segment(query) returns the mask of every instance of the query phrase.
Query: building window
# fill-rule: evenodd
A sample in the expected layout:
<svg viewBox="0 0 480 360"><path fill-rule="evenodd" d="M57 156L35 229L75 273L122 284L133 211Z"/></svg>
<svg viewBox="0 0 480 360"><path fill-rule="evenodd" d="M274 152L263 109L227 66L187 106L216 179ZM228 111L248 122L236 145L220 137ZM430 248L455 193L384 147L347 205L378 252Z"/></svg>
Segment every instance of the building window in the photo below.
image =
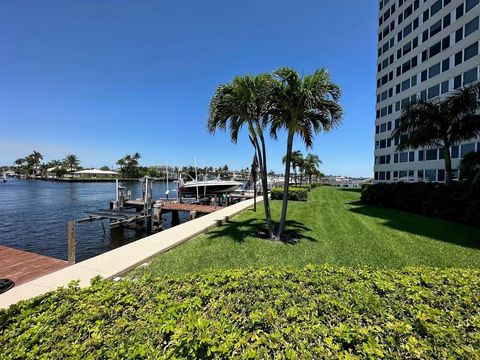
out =
<svg viewBox="0 0 480 360"><path fill-rule="evenodd" d="M444 82L441 85L441 93L444 94L448 92L449 90L449 82L448 80Z"/></svg>
<svg viewBox="0 0 480 360"><path fill-rule="evenodd" d="M475 56L478 54L478 42L475 43L465 48L464 53L464 61L466 61Z"/></svg>
<svg viewBox="0 0 480 360"><path fill-rule="evenodd" d="M424 174L423 170L418 170L417 173L417 179L419 180L423 180L423 176Z"/></svg>
<svg viewBox="0 0 480 360"><path fill-rule="evenodd" d="M430 99L439 96L439 84L428 89L428 99Z"/></svg>
<svg viewBox="0 0 480 360"><path fill-rule="evenodd" d="M401 171L399 171L399 178L402 179L407 178L407 171L403 170Z"/></svg>
<svg viewBox="0 0 480 360"><path fill-rule="evenodd" d="M477 80L478 76L478 71L476 67L464 73L463 78L464 76L464 85L470 84L471 83Z"/></svg>
<svg viewBox="0 0 480 360"><path fill-rule="evenodd" d="M410 152L409 153L409 162L414 162L415 160L415 153L416 152L412 151Z"/></svg>
<svg viewBox="0 0 480 360"><path fill-rule="evenodd" d="M459 75L454 78L454 89L456 89L460 87L461 87L462 83L461 79L461 75Z"/></svg>
<svg viewBox="0 0 480 360"><path fill-rule="evenodd" d="M431 78L439 74L440 74L440 63L437 63L437 64L429 68L429 78Z"/></svg>
<svg viewBox="0 0 480 360"><path fill-rule="evenodd" d="M463 52L461 51L457 53L456 52L454 60L455 66L456 66L462 63L463 58L462 56Z"/></svg>
<svg viewBox="0 0 480 360"><path fill-rule="evenodd" d="M418 154L418 159L419 161L423 161L424 159L424 150L420 150Z"/></svg>
<svg viewBox="0 0 480 360"><path fill-rule="evenodd" d="M459 156L459 147L460 146L456 145L452 147L451 154L451 158L458 158Z"/></svg>
<svg viewBox="0 0 480 360"><path fill-rule="evenodd" d="M437 149L429 149L427 150L426 151L426 160L437 160L438 154L438 153Z"/></svg>
<svg viewBox="0 0 480 360"><path fill-rule="evenodd" d="M449 58L448 58L442 61L442 72L448 71L449 69Z"/></svg>
<svg viewBox="0 0 480 360"><path fill-rule="evenodd" d="M438 171L438 181L441 182L445 181L445 171L446 170L440 169Z"/></svg>
<svg viewBox="0 0 480 360"><path fill-rule="evenodd" d="M462 15L463 17L464 11L464 4L462 3L461 5L456 8L456 20L458 20Z"/></svg>
<svg viewBox="0 0 480 360"><path fill-rule="evenodd" d="M400 163L404 163L408 162L408 154L407 152L403 152L401 153L400 154Z"/></svg>
<svg viewBox="0 0 480 360"><path fill-rule="evenodd" d="M394 154L394 163L398 163L398 154Z"/></svg>
<svg viewBox="0 0 480 360"><path fill-rule="evenodd" d="M448 36L443 39L442 40L442 50L445 50L450 47L450 36Z"/></svg>
<svg viewBox="0 0 480 360"><path fill-rule="evenodd" d="M430 37L434 36L435 35L441 31L442 27L442 20L440 20L438 21L430 27Z"/></svg>
<svg viewBox="0 0 480 360"><path fill-rule="evenodd" d="M461 146L461 157L463 157L469 153L474 152L475 152L475 143L468 143L470 144L465 144Z"/></svg>
<svg viewBox="0 0 480 360"><path fill-rule="evenodd" d="M470 10L475 6L479 4L479 0L467 0L466 3L466 7L465 11L468 12Z"/></svg>
<svg viewBox="0 0 480 360"><path fill-rule="evenodd" d="M436 180L436 170L434 169L430 169L432 170L425 170L425 180L432 182L435 182Z"/></svg>
<svg viewBox="0 0 480 360"><path fill-rule="evenodd" d="M465 37L466 37L475 31L478 30L479 26L479 17L477 17L465 25Z"/></svg>
<svg viewBox="0 0 480 360"><path fill-rule="evenodd" d="M463 27L459 28L455 33L455 42L457 43L463 39Z"/></svg>

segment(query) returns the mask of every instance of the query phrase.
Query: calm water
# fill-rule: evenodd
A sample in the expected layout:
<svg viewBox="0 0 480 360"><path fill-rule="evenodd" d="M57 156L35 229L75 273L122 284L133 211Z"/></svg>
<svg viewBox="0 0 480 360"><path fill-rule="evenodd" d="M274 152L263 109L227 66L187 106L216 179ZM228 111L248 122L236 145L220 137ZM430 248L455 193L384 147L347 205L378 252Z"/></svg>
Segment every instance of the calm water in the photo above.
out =
<svg viewBox="0 0 480 360"><path fill-rule="evenodd" d="M0 245L4 245L62 259L67 259L67 221L76 220L86 217L84 212L102 209L108 209L110 201L115 200L115 183L70 183L9 179L6 183L0 183ZM76 229L77 247L76 257L78 262L123 245L146 235L141 231L129 229L109 230L108 220L104 220L105 234L99 221L77 225ZM121 184L131 190L134 198L141 196L141 184L137 182L129 182ZM154 183L153 190L154 198L165 197L166 183ZM164 228L170 226L170 215L166 214L164 218ZM189 214L183 214L182 222L186 220ZM171 183L170 188L175 186Z"/></svg>

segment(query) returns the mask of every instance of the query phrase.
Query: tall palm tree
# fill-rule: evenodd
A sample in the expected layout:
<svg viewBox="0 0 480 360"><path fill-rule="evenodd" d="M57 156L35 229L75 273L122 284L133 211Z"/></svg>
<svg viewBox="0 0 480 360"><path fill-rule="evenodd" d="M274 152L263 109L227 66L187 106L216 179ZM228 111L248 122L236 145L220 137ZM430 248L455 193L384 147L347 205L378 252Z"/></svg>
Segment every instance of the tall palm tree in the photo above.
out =
<svg viewBox="0 0 480 360"><path fill-rule="evenodd" d="M450 95L443 99L437 98L429 100L423 100L419 99L409 104L403 111L399 119L401 124L392 134L392 138L401 137L407 135L406 139L400 142L396 149L400 151L410 148L416 149L420 147L439 147L443 150L447 185L451 183L453 179L451 156L451 147L463 141L471 139L480 135L480 116L478 112L480 105L479 99L480 91L480 81L471 85L456 90Z"/></svg>
<svg viewBox="0 0 480 360"><path fill-rule="evenodd" d="M33 165L33 169L32 174L35 175L37 174L37 170L39 169L40 165L40 161L42 161L44 156L37 151L32 151L34 152L30 155L32 160Z"/></svg>
<svg viewBox="0 0 480 360"><path fill-rule="evenodd" d="M307 148L312 147L314 135L321 131L329 131L341 122L343 110L339 103L340 95L340 88L330 80L328 72L324 69L320 69L311 75L301 76L293 69L284 66L274 73L277 83L272 92L271 123L271 134L275 139L279 130L283 128L287 133L287 147L285 165L285 178L282 209L280 221L277 231L277 238L282 235L285 225L287 211L290 168L293 144L295 135L301 138Z"/></svg>
<svg viewBox="0 0 480 360"><path fill-rule="evenodd" d="M229 129L232 142L236 144L241 128L246 127L248 132L249 138L254 148L260 170L260 174L264 199L263 203L264 205L267 229L271 238L275 237L272 225L270 207L268 196L267 179L267 160L264 131L268 121L268 112L270 105L270 93L273 83L272 76L265 74L261 74L254 76L242 76L234 78L232 82L219 86L216 91L210 103L207 127L210 133L214 134L217 129L224 130Z"/></svg>
<svg viewBox="0 0 480 360"><path fill-rule="evenodd" d="M291 162L291 166L294 174L294 182L296 186L297 184L297 167L299 168L303 167L304 161L303 154L298 150L292 152L290 162ZM284 165L286 160L286 156L285 155L282 160L282 162Z"/></svg>
<svg viewBox="0 0 480 360"><path fill-rule="evenodd" d="M67 155L64 161L64 162L70 173L73 173L74 170L77 169L80 163L80 162L77 156L73 154L69 154L71 155Z"/></svg>
<svg viewBox="0 0 480 360"><path fill-rule="evenodd" d="M305 156L304 165L303 163L305 174L308 176L309 180L310 185L312 181L312 176L318 173L318 168L321 163L322 165L322 162L316 154L308 153L306 157Z"/></svg>

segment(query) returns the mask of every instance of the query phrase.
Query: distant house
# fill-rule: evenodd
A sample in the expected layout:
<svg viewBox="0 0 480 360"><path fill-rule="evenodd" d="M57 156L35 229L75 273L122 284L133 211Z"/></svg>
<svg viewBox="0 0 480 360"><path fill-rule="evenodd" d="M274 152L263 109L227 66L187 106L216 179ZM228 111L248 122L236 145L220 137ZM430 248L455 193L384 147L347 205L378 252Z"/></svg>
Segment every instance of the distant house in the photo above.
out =
<svg viewBox="0 0 480 360"><path fill-rule="evenodd" d="M83 170L74 172L74 175L77 175L78 177L99 178L106 178L110 177L114 178L119 176L119 173L114 171L110 171L95 169L86 169L88 170Z"/></svg>

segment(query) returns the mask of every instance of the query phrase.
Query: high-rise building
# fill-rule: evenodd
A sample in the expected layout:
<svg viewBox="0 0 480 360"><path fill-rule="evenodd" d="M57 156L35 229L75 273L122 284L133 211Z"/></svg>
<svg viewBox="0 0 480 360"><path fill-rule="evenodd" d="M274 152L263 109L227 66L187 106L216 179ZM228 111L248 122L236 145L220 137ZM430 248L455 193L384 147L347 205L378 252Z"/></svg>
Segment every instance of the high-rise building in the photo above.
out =
<svg viewBox="0 0 480 360"><path fill-rule="evenodd" d="M396 147L400 142L401 138L391 138L391 133L398 125L398 119L403 108L411 101L419 98L428 99L445 96L448 92L473 82L479 78L480 61L479 50L480 33L479 26L480 7L479 0L380 0L379 5L379 19L375 135L375 161L374 170L375 180L382 182L401 181L445 181L443 152L436 148L419 149L400 152L396 151ZM456 174L462 157L471 151L480 151L480 138L454 146L451 150L452 166Z"/></svg>

